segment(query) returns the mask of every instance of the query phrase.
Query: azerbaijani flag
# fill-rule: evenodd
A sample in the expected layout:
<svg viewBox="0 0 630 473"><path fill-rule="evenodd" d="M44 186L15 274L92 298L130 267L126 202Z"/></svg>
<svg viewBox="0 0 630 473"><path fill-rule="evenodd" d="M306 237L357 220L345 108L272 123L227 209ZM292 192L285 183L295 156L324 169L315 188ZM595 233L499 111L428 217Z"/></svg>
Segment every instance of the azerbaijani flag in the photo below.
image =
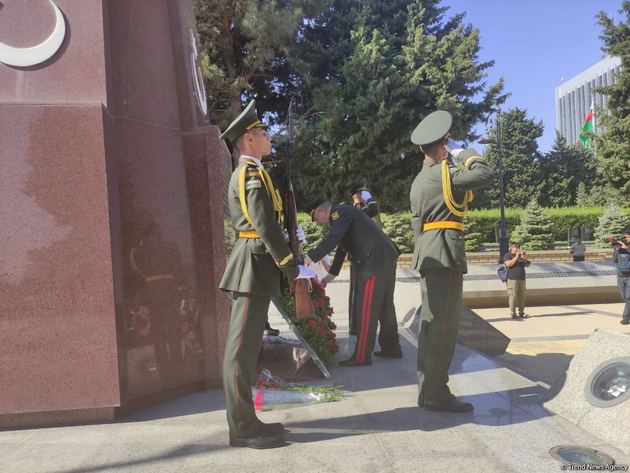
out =
<svg viewBox="0 0 630 473"><path fill-rule="evenodd" d="M590 133L592 133L594 128L593 118L594 116L593 112L593 108L591 105L591 109L587 114L579 136L584 148L588 149L590 145Z"/></svg>

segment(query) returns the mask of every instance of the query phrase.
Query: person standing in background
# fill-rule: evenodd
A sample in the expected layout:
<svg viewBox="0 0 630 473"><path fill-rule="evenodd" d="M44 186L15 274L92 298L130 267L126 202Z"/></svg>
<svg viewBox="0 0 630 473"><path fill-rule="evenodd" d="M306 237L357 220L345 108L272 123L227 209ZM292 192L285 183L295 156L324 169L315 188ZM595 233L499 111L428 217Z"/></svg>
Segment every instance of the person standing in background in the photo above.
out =
<svg viewBox="0 0 630 473"><path fill-rule="evenodd" d="M530 265L526 252L521 251L519 242L512 242L510 251L503 256L504 265L509 269L508 278L506 282L509 300L510 315L513 320L522 320L529 317L524 311L526 291L526 275L525 268ZM518 315L516 313L518 307Z"/></svg>
<svg viewBox="0 0 630 473"><path fill-rule="evenodd" d="M573 257L573 262L581 262L585 260L585 254L586 248L579 236L574 243L570 247L570 253Z"/></svg>
<svg viewBox="0 0 630 473"><path fill-rule="evenodd" d="M374 223L380 228L382 228L382 223L380 219L380 210L378 202L367 187L360 187L355 189L352 197L353 201L352 205L360 209L371 218Z"/></svg>

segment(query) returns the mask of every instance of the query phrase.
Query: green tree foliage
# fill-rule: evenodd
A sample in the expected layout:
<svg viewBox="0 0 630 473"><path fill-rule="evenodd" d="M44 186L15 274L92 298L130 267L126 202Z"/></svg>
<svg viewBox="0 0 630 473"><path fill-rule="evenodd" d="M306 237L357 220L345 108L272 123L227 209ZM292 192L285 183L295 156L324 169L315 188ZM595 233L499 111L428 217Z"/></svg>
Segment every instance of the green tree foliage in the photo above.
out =
<svg viewBox="0 0 630 473"><path fill-rule="evenodd" d="M468 215L464 217L465 229L464 235L465 241L465 247L466 251L479 251L482 243L483 235L481 232L481 225L477 220L471 219Z"/></svg>
<svg viewBox="0 0 630 473"><path fill-rule="evenodd" d="M591 154L578 146L568 146L564 138L557 133L555 142L552 151L542 156L539 165L541 181L541 204L546 207L565 207L575 205L578 192L578 187L581 183L585 188L594 186L596 170L594 160Z"/></svg>
<svg viewBox="0 0 630 473"><path fill-rule="evenodd" d="M501 81L489 87L484 83L485 71L494 63L478 61L479 31L463 23L463 14L446 17L447 8L437 6L439 1L379 0L331 0L324 12L304 23L294 54L312 92L312 116L301 129L296 154L299 158L299 186L309 200L319 194L327 194L335 201L347 201L350 185L357 181L382 190L381 205L384 210L408 208L408 190L421 165L421 153L410 141L411 132L420 120L430 112L439 108L450 110L456 119L452 134L459 139L473 138L470 132L472 125L504 99Z"/></svg>
<svg viewBox="0 0 630 473"><path fill-rule="evenodd" d="M306 243L304 246L304 251L307 252L317 247L322 240L328 232L328 228L311 221L309 216L309 219L300 221L298 225L301 225L304 230L306 239Z"/></svg>
<svg viewBox="0 0 630 473"><path fill-rule="evenodd" d="M578 185L576 196L576 207L604 207L611 203L613 203L619 199L618 192L607 184L595 184L588 187L583 182Z"/></svg>
<svg viewBox="0 0 630 473"><path fill-rule="evenodd" d="M607 207L602 215L599 219L599 222L594 235L596 247L609 247L610 243L608 242L607 237L620 235L628 223L628 218L616 204L612 204Z"/></svg>
<svg viewBox="0 0 630 473"><path fill-rule="evenodd" d="M382 215L381 217L383 225L383 230L395 244L401 253L408 253L413 252L413 230L409 222L406 222L402 215L395 213L396 214Z"/></svg>
<svg viewBox="0 0 630 473"><path fill-rule="evenodd" d="M541 193L542 185L540 177L541 157L536 140L543 135L543 124L527 117L524 109L514 108L500 115L500 140L504 173L505 205L511 207L525 207L532 198L539 199ZM473 203L476 208L498 207L499 203L499 185L480 190L476 199ZM493 164L498 171L498 145L489 145L485 152L485 156L489 163ZM493 133L496 138L496 128Z"/></svg>
<svg viewBox="0 0 630 473"><path fill-rule="evenodd" d="M528 250L538 250L553 249L554 245L553 224L552 219L544 214L544 210L534 198L527 205L521 217L520 224L516 227L511 236L511 239L518 241Z"/></svg>
<svg viewBox="0 0 630 473"><path fill-rule="evenodd" d="M603 51L612 56L620 57L622 65L621 72L617 75L615 84L601 89L607 96L607 113L599 113L598 120L598 127L604 130L600 137L596 137L595 144L600 171L613 188L618 189L626 199L630 196L630 1L624 0L620 12L626 19L616 23L603 12L598 13L598 20L604 31L600 37L604 42Z"/></svg>
<svg viewBox="0 0 630 473"><path fill-rule="evenodd" d="M209 117L212 123L225 127L241 109L242 99L256 96L258 112L272 112L272 117L287 109L289 96L302 82L291 66L287 55L290 45L294 43L297 31L305 15L311 14L321 1L315 0L277 0L273 1L251 0L195 0L195 5L201 60L208 95Z"/></svg>

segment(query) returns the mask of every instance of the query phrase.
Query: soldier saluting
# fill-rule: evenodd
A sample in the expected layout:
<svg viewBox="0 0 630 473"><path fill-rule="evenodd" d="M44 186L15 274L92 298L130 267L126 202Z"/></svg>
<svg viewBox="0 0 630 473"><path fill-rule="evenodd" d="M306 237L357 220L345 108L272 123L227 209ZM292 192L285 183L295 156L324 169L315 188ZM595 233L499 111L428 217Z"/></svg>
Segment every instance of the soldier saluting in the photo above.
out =
<svg viewBox="0 0 630 473"><path fill-rule="evenodd" d="M230 256L219 288L232 294L231 315L226 344L223 368L223 379L230 439L230 445L236 447L269 448L284 445L283 433L285 428L281 423L265 424L256 417L252 398L251 385L271 297L280 297L282 273L291 280L302 274L313 273L296 263L285 239L279 220L282 210L282 203L280 195L260 161L271 153L271 141L265 125L258 119L253 100L221 135L238 150L239 156L238 166L231 176L228 191L228 202L232 225L239 235Z"/></svg>
<svg viewBox="0 0 630 473"><path fill-rule="evenodd" d="M413 132L411 141L419 146L425 157L422 169L413 182L410 194L415 247L411 267L420 272L422 297L421 328L419 336L417 369L419 390L418 405L428 410L447 412L470 412L474 408L471 404L457 400L448 387L448 370L454 354L458 324L462 306L463 274L467 272L463 217L472 198L472 189L486 186L492 182L494 177L493 169L472 149L464 150L457 154L462 166L457 166L450 160L447 148L448 136L452 123L452 115L445 111L435 111L423 119Z"/></svg>

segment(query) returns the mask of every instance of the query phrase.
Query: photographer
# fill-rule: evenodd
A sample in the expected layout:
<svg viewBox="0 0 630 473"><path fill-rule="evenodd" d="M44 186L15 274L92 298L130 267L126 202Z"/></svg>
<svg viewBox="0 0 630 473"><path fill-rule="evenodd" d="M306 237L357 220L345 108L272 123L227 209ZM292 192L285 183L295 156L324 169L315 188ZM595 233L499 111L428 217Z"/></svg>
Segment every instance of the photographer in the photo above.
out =
<svg viewBox="0 0 630 473"><path fill-rule="evenodd" d="M503 256L503 260L506 267L509 268L507 286L511 318L515 320L522 320L529 317L524 311L526 288L526 277L525 268L529 266L530 262L527 258L526 252L521 251L519 242L512 242L510 251ZM518 315L515 311L518 306Z"/></svg>
<svg viewBox="0 0 630 473"><path fill-rule="evenodd" d="M620 323L627 326L630 322L630 252L628 249L630 245L630 229L624 229L621 238L609 238L614 248L613 260L616 265L617 271L617 282L621 297L625 303L622 319Z"/></svg>

